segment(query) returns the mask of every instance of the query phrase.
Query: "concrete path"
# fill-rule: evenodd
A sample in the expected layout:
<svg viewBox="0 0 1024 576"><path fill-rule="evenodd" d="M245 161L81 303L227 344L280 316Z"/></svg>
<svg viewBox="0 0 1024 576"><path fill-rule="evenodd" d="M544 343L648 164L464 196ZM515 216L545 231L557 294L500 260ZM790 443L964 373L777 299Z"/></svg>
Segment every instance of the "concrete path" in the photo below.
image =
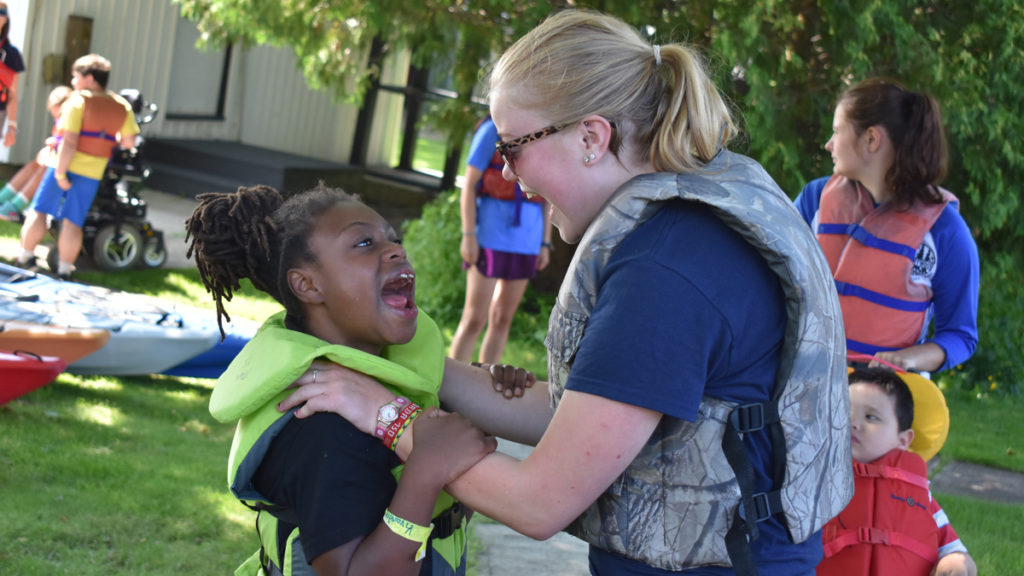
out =
<svg viewBox="0 0 1024 576"><path fill-rule="evenodd" d="M194 267L194 263L185 256L187 248L185 241L185 221L192 213L197 204L196 200L177 195L165 193L145 188L139 195L147 202L147 218L155 229L162 231L168 251L168 260L164 267L169 269Z"/></svg>
<svg viewBox="0 0 1024 576"><path fill-rule="evenodd" d="M563 532L546 541L537 541L516 532L502 525L477 518L471 525L473 534L480 544L479 551L476 555L476 570L472 576L520 576L524 575L551 576L589 576L587 544ZM499 439L499 450L519 459L525 459L533 448Z"/></svg>

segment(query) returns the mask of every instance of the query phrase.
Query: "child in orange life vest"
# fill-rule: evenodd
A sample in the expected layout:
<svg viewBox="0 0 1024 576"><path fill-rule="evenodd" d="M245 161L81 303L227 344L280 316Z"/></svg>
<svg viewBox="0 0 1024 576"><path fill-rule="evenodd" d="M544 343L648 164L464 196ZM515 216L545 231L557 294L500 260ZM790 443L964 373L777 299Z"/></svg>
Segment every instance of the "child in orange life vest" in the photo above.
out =
<svg viewBox="0 0 1024 576"><path fill-rule="evenodd" d="M70 87L61 85L55 88L50 93L47 100L47 107L55 122L52 135L46 139L45 146L39 150L34 160L22 167L0 191L0 218L13 221L20 220L20 213L32 198L48 166L56 159L56 152L59 140L56 134L56 123L59 119L61 108L73 91Z"/></svg>
<svg viewBox="0 0 1024 576"><path fill-rule="evenodd" d="M854 369L849 378L852 441L855 475L855 495L849 505L822 529L825 557L817 569L818 576L845 575L887 575L910 576L935 574L973 576L977 573L976 565L950 524L943 510L931 496L926 475L927 467L923 459L908 450L913 440L914 402L909 386L895 373L883 368Z"/></svg>

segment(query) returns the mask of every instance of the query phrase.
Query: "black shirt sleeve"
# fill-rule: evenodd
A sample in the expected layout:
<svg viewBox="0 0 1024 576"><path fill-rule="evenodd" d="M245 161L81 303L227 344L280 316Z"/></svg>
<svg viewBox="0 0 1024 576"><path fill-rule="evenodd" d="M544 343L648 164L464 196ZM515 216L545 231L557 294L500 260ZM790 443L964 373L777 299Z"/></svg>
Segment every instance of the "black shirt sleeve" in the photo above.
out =
<svg viewBox="0 0 1024 576"><path fill-rule="evenodd" d="M328 551L359 537L367 535L379 524L396 488L396 482L390 470L401 462L376 439L359 431L339 416L329 413L318 413L305 419L294 418L287 423L272 443L254 478L254 486L271 501L293 508L300 530L300 539L308 562Z"/></svg>

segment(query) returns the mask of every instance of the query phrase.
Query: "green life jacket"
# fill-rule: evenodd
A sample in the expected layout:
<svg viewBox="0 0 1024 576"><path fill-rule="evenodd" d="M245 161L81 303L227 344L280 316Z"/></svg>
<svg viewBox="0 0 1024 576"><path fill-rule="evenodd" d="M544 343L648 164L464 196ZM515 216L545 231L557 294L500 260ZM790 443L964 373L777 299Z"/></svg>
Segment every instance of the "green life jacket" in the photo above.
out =
<svg viewBox="0 0 1024 576"><path fill-rule="evenodd" d="M210 400L210 413L220 422L237 423L228 463L228 486L232 493L248 506L259 511L256 524L262 547L235 572L239 575L281 574L288 576L313 573L302 552L297 528L287 535L285 551L278 550L278 518L289 518L291 510L270 501L253 486L253 477L276 435L293 416L293 411L283 414L277 411L277 404L290 394L288 387L303 374L315 359L321 358L372 376L397 395L405 396L421 406L437 406L439 389L443 378L445 353L440 331L432 319L420 311L415 335L409 343L387 347L379 357L348 347L330 344L313 336L285 328L283 312L270 317L217 381ZM434 558L443 558L441 573L464 573L463 559L466 545L465 520L459 515L449 537L431 539ZM442 491L435 505L434 517L459 507L453 497ZM439 562L434 561L434 573L439 574ZM401 466L392 471L399 478Z"/></svg>
<svg viewBox="0 0 1024 576"><path fill-rule="evenodd" d="M786 298L787 321L781 361L771 402L741 406L704 395L695 423L664 416L642 451L618 479L567 530L593 545L662 569L676 571L706 565L734 566L738 575L754 570L747 540L757 538L757 522L778 514L794 542L803 542L843 509L853 493L843 323L829 267L813 235L789 200L760 165L748 158L722 150L699 174L654 173L635 177L616 192L588 228L576 250L550 318L547 340L549 381L553 403L561 397L600 288L602 272L621 241L672 199L701 202L756 249L778 276ZM752 494L754 473L740 435L766 426L772 438L774 487L769 493Z"/></svg>

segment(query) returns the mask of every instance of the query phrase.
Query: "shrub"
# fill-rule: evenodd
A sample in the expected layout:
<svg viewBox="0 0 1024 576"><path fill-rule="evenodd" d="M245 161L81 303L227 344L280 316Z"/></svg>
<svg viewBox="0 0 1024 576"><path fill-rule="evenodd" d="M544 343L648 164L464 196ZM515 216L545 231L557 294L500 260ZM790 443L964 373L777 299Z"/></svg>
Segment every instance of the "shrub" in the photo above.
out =
<svg viewBox="0 0 1024 576"><path fill-rule="evenodd" d="M460 318L465 296L465 276L462 270L459 249L461 234L459 195L456 190L442 193L424 206L420 218L407 221L403 224L404 245L417 276L416 287L416 301L418 306L429 314L442 326L456 326Z"/></svg>
<svg viewBox="0 0 1024 576"><path fill-rule="evenodd" d="M993 393L1001 395L1021 393L1021 384L1024 379L1024 369L1021 365L1021 352L1024 348L1024 332L1020 331L1024 323L1024 275L1021 271L1021 266L1011 254L1003 253L982 260L978 319L979 343L974 356L967 362L957 367L941 377L962 388L983 393Z"/></svg>
<svg viewBox="0 0 1024 576"><path fill-rule="evenodd" d="M459 249L461 234L459 195L457 191L444 192L424 206L421 217L415 220L406 221L403 227L405 248L417 274L416 291L417 305L437 321L439 325L454 328L460 320L465 298L465 274L462 270ZM510 332L510 338L527 340L542 348L548 317L556 295L536 291L531 283L522 299Z"/></svg>

